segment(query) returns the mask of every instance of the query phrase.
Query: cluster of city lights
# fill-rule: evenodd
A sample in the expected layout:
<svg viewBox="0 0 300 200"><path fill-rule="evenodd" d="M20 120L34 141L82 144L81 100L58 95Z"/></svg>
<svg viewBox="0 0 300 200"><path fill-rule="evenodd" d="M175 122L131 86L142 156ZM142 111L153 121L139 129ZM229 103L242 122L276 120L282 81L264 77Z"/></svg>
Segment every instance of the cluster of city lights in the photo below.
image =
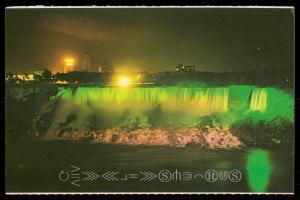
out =
<svg viewBox="0 0 300 200"><path fill-rule="evenodd" d="M66 81L61 81L59 80L54 83L56 84L68 84L68 82Z"/></svg>
<svg viewBox="0 0 300 200"><path fill-rule="evenodd" d="M32 74L27 75L23 74L19 74L17 75L13 75L13 78L18 78L19 80L28 81L33 81L34 79L34 75Z"/></svg>
<svg viewBox="0 0 300 200"><path fill-rule="evenodd" d="M115 73L110 83L109 84L114 86L125 87L129 87L129 86L141 84L141 83L142 79L142 74L140 73L136 75L132 74L124 73ZM15 74L11 76L6 77L6 80L16 80L16 83L19 83L23 81L32 81L36 80L36 79L35 75L42 77L42 72L44 71L36 71L31 74ZM69 56L63 58L63 64L64 62L63 69L64 73L68 73L74 71L74 67L76 66L76 62L74 57ZM51 84L69 84L69 82L65 80L57 80L56 81L54 77L51 77ZM79 84L76 80L75 84ZM142 83L143 84L148 84L146 83ZM37 80L41 80L39 79L41 78L37 79Z"/></svg>

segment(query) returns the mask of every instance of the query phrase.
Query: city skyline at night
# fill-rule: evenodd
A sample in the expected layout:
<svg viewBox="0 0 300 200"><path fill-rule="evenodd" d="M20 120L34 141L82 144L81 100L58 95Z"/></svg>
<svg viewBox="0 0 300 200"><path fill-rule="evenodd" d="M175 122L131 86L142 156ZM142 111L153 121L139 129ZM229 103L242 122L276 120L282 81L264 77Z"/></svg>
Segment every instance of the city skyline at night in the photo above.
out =
<svg viewBox="0 0 300 200"><path fill-rule="evenodd" d="M90 55L92 61L96 68L103 63L108 63L114 66L116 71L146 71L153 72L174 70L176 65L183 63L196 66L197 70L217 72L266 68L294 69L294 36L294 27L293 10L285 8L273 9L221 8L215 9L201 8L71 8L52 9L48 8L32 9L20 9L8 8L6 12L6 71L20 72L33 71L43 68L47 68L54 72L62 72L64 59L68 57L74 58L75 62L80 62L80 56L86 53Z"/></svg>

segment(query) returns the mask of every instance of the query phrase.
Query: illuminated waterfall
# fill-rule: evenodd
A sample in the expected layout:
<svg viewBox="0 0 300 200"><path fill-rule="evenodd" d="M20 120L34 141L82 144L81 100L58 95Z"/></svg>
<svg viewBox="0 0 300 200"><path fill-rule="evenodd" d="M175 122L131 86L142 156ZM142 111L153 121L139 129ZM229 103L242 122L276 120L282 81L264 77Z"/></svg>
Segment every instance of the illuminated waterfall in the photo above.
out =
<svg viewBox="0 0 300 200"><path fill-rule="evenodd" d="M228 88L217 88L213 89L207 90L208 102L208 106L209 106L211 111L214 112L226 112L228 109L228 104L229 92Z"/></svg>
<svg viewBox="0 0 300 200"><path fill-rule="evenodd" d="M184 114L197 117L207 115L214 113L232 113L242 117L241 113L247 113L247 115L253 113L248 111L261 111L259 115L250 115L259 120L271 120L279 116L284 116L293 121L293 114L294 106L293 97L289 94L274 88L258 88L254 86L241 86L237 85L233 86L216 88L196 88L168 87L80 87L76 88L64 87L60 88L59 92L55 98L59 100L60 109L65 107L79 111L89 109L93 112L100 111L110 113L121 113L127 110L131 113L136 114L142 114L146 111L152 110L158 107L164 113L182 113L182 119L189 120Z"/></svg>
<svg viewBox="0 0 300 200"><path fill-rule="evenodd" d="M250 110L253 111L266 111L267 105L267 89L265 88L253 88L251 96L250 105Z"/></svg>
<svg viewBox="0 0 300 200"><path fill-rule="evenodd" d="M98 122L90 122L101 128L115 126L116 122L122 121L123 117L129 116L143 118L151 120L157 126L163 126L184 125L193 126L199 122L199 117L216 113L220 114L224 122L229 124L236 120L247 118L255 121L264 120L270 121L278 117L284 117L292 122L294 118L294 104L293 97L289 94L274 88L258 88L254 86L246 86L234 85L234 86L215 88L206 88L158 87L80 87L76 88L68 87L61 87L58 93L53 99L53 104L55 111L55 115L50 129L56 130L66 122L72 123L68 126L79 129L87 127L90 120L93 119ZM263 112L247 112L252 111L265 111Z"/></svg>
<svg viewBox="0 0 300 200"><path fill-rule="evenodd" d="M88 103L104 107L107 109L120 110L124 109L137 110L141 111L149 108L153 108L153 106L160 104L162 108L167 111L186 111L198 114L209 114L215 112L225 112L228 110L229 88L190 88L170 87L148 88L121 88L105 87L101 88L93 87L80 87L76 89L69 88L61 90L60 95L62 99L78 105L84 105Z"/></svg>

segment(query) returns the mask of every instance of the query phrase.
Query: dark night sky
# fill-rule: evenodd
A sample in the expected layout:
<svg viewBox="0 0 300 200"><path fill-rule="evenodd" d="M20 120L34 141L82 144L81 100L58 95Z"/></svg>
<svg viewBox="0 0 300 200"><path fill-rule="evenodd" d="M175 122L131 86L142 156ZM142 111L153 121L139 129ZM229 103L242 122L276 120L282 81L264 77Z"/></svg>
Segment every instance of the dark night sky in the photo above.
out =
<svg viewBox="0 0 300 200"><path fill-rule="evenodd" d="M111 63L120 71L126 70L137 71L146 70L150 72L165 70L175 70L175 66L180 63L197 66L197 70L217 72L248 69L262 67L270 68L274 67L293 68L294 62L294 16L291 9L235 9L181 8L158 8L154 9L130 8L96 8L92 9L6 9L6 71L18 71L23 72L47 67L54 71L60 70L65 56L74 56L77 60L84 51L90 55L95 66L105 62Z"/></svg>

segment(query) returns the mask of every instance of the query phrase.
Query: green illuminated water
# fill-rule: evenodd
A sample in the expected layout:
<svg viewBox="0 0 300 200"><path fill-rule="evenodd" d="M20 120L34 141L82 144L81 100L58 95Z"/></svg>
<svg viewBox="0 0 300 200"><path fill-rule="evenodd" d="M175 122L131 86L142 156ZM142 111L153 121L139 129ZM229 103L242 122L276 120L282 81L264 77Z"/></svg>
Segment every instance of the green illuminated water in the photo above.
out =
<svg viewBox="0 0 300 200"><path fill-rule="evenodd" d="M250 151L247 156L247 166L246 166L248 178L249 185L251 188L253 192L264 192L266 191L269 184L270 177L272 173L273 167L271 161L270 163L269 153L266 151L259 149L255 149L257 150Z"/></svg>
<svg viewBox="0 0 300 200"><path fill-rule="evenodd" d="M205 150L197 146L180 149L164 147L164 148L152 146L147 148L139 146L130 146L94 144L76 143L72 143L65 141L43 141L22 145L11 146L6 152L11 156L7 156L6 185L6 190L10 192L125 192L238 192L252 192L256 193L265 192L293 192L293 155L286 149L251 149L244 151L232 152L218 151L217 153L209 150ZM121 172L116 177L120 179L125 177L125 174L132 173L137 173L140 171L148 171L158 174L160 170L167 169L173 172L177 169L178 171L204 174L208 169L213 169L218 172L236 169L240 171L242 175L240 182L231 182L227 177L227 180L217 180L214 182L208 182L204 179L193 179L190 181L171 181L168 183L162 182L157 178L151 181L143 182L138 179L130 179L122 181L115 181L111 183L100 178L92 182L82 181L80 187L76 187L68 182L61 182L58 178L58 172L69 169L70 163L80 167L81 169L92 170L100 175L112 170ZM25 167L20 169L20 165Z"/></svg>

